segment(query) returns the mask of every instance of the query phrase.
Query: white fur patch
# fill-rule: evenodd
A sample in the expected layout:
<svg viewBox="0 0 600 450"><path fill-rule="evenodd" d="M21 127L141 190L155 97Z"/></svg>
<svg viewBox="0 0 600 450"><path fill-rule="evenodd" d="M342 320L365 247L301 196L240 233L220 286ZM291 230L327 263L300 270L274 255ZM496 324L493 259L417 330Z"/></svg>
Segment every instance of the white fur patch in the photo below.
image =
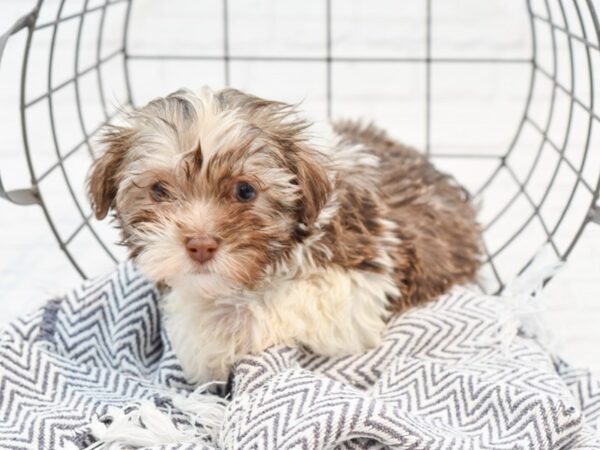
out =
<svg viewBox="0 0 600 450"><path fill-rule="evenodd" d="M188 378L195 382L226 378L233 363L245 354L256 352L275 344L307 346L319 354L332 356L361 352L378 344L388 313L386 309L386 296L398 296L397 288L388 276L373 273L330 268L313 272L298 279L277 280L269 289L262 292L253 292L234 290L212 297L202 297L193 289L186 289L180 285L165 297L164 307L167 318L167 330L174 349Z"/></svg>

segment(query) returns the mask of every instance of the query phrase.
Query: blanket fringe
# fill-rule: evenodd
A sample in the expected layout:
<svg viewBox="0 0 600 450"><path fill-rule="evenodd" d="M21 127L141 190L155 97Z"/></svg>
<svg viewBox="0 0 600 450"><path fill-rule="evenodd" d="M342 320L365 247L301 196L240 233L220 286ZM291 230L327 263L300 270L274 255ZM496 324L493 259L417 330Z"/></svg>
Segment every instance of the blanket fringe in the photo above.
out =
<svg viewBox="0 0 600 450"><path fill-rule="evenodd" d="M502 291L502 296L525 296L538 295L541 291L545 282L552 277L564 266L564 262L556 259L550 246L546 245L537 252L529 265L517 276L512 279L505 287Z"/></svg>
<svg viewBox="0 0 600 450"><path fill-rule="evenodd" d="M542 301L544 283L562 269L564 262L557 259L549 246L544 246L536 254L527 268L520 274L512 279L505 287L500 294L507 303L507 312L505 316L498 319L498 332L497 336L506 352L513 338L520 332L527 336L535 339L549 351L556 345L556 339L544 322L543 315L545 307Z"/></svg>
<svg viewBox="0 0 600 450"><path fill-rule="evenodd" d="M184 420L176 420L170 410L163 411L154 403L148 400L120 408L112 408L107 415L112 419L108 425L99 418L90 423L90 433L98 441L91 447L98 450L110 450L124 448L138 448L156 445L193 443L201 441L216 441L228 401L219 396L207 393L208 388L215 383L211 383L198 387L188 395L176 394L164 392L165 396L177 410L178 416Z"/></svg>

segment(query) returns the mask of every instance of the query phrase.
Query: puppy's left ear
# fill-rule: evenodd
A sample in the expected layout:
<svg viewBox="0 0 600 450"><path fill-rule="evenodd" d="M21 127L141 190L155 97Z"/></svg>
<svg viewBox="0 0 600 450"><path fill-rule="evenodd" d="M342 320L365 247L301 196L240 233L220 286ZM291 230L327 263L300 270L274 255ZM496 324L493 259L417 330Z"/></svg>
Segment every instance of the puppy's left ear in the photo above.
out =
<svg viewBox="0 0 600 450"><path fill-rule="evenodd" d="M114 205L120 181L122 177L122 172L125 156L133 141L135 134L132 128L119 127L111 125L103 131L100 142L105 146L104 151L93 164L88 179L88 194L96 219L103 219Z"/></svg>
<svg viewBox="0 0 600 450"><path fill-rule="evenodd" d="M295 171L298 184L301 190L302 196L299 212L299 216L300 222L310 226L315 222L321 210L324 206L328 199L332 189L331 183L329 179L324 159L317 151L310 149L304 149L295 155Z"/></svg>

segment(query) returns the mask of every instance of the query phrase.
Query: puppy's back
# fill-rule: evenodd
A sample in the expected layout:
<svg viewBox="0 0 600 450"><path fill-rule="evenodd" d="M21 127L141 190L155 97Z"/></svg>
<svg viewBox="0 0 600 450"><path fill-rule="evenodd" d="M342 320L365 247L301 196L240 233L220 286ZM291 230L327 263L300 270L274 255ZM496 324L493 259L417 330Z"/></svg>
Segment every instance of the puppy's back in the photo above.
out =
<svg viewBox="0 0 600 450"><path fill-rule="evenodd" d="M396 310L402 310L409 306L429 300L446 291L453 285L467 283L474 279L481 260L481 232L476 220L476 212L465 189L450 176L439 171L419 152L392 139L382 130L372 125L364 125L349 121L334 123L334 130L345 139L365 146L380 158L379 175L379 189L382 201L386 206L384 213L388 219L398 224L396 232L401 242L393 255L396 263L395 277L403 296L394 305Z"/></svg>

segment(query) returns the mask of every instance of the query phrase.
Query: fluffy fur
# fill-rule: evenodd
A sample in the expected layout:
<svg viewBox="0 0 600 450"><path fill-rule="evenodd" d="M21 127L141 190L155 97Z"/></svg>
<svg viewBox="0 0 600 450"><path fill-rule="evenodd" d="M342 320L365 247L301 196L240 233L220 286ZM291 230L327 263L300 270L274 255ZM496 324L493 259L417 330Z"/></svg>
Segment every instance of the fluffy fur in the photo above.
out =
<svg viewBox="0 0 600 450"><path fill-rule="evenodd" d="M389 315L431 299L458 283L472 281L480 261L480 233L466 192L449 177L437 171L421 154L388 138L380 129L351 122L334 123L335 139L330 145L315 145L307 133L308 126L290 105L259 98L231 89L214 92L205 88L199 95L183 90L156 100L128 116L125 125L106 128L102 141L106 150L94 164L89 179L89 193L97 218L104 218L112 208L123 231L124 242L144 273L164 288L167 330L187 376L195 382L225 378L238 357L277 344L302 345L323 356L361 352L376 345ZM201 234L212 236L219 247L211 260L200 265L187 254L185 241ZM237 199L233 192L241 181L255 187L256 197L248 202ZM161 198L151 195L157 182L161 185Z"/></svg>

